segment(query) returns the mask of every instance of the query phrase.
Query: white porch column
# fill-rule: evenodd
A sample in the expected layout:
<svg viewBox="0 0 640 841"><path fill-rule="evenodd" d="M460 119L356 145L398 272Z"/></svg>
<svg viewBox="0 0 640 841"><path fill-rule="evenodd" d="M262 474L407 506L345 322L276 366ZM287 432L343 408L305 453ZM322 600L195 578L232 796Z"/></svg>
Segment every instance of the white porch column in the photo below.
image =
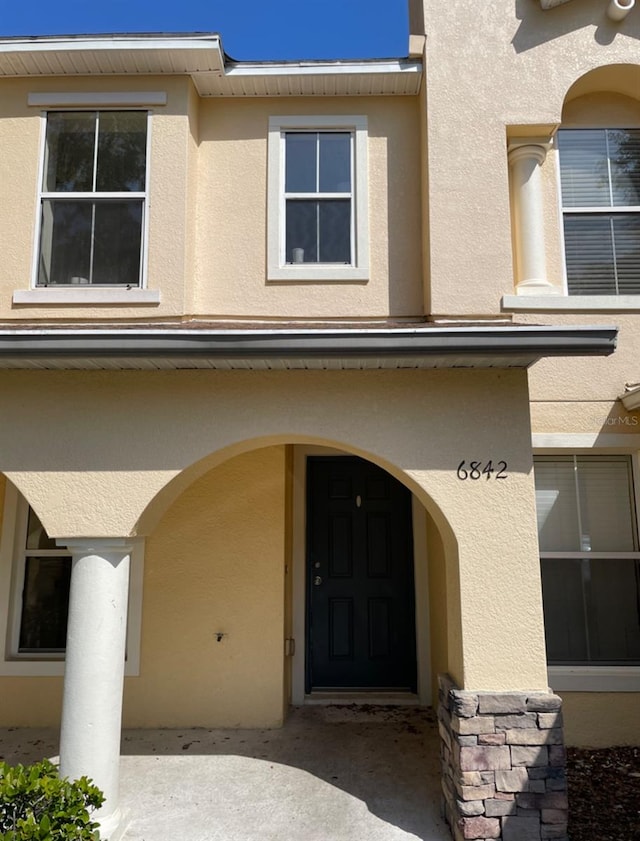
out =
<svg viewBox="0 0 640 841"><path fill-rule="evenodd" d="M508 157L512 172L517 275L517 294L524 295L559 294L560 290L547 280L544 228L544 203L540 167L546 158L547 144L544 140L523 140L510 142Z"/></svg>
<svg viewBox="0 0 640 841"><path fill-rule="evenodd" d="M118 807L120 740L131 544L125 539L101 538L58 540L58 544L69 547L72 560L60 749L60 775L74 780L84 775L89 776L105 795L105 804L94 816L100 823L101 838L117 839L122 816Z"/></svg>

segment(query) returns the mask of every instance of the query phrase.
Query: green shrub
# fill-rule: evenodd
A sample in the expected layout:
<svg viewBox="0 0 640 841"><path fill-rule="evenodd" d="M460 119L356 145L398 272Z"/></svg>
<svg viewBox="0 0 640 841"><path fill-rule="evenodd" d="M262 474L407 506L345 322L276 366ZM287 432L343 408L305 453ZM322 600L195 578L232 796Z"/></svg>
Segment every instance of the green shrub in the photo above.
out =
<svg viewBox="0 0 640 841"><path fill-rule="evenodd" d="M73 782L60 778L56 766L47 759L30 766L19 765L12 767L0 761L0 840L7 841L94 841L99 838L98 824L90 820L89 813L100 806L104 801L103 793L85 777Z"/></svg>

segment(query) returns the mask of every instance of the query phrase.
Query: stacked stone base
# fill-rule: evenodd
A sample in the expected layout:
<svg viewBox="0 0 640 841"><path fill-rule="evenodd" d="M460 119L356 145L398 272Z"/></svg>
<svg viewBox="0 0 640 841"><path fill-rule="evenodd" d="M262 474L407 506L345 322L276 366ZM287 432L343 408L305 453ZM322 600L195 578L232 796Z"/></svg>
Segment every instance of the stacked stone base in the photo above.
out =
<svg viewBox="0 0 640 841"><path fill-rule="evenodd" d="M439 727L441 739L443 811L455 841L498 839L502 841L568 841L567 830L568 807L561 707L561 699L554 694L517 692L499 693L463 691L458 689L448 676L439 676Z"/></svg>

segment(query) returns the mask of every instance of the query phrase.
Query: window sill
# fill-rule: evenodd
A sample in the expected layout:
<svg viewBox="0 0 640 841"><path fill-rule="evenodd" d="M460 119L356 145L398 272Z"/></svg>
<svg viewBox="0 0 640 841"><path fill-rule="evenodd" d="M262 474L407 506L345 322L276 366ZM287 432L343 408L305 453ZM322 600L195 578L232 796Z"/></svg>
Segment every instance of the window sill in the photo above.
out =
<svg viewBox="0 0 640 841"><path fill-rule="evenodd" d="M623 295L617 296L601 295L588 296L548 295L535 296L523 295L504 295L501 302L501 311L506 312L618 312L624 311L640 312L640 295Z"/></svg>
<svg viewBox="0 0 640 841"><path fill-rule="evenodd" d="M35 660L17 659L0 661L0 676L29 677L49 677L64 676L65 664L64 660ZM135 661L131 662L127 661L125 664L125 676L139 676L139 663Z"/></svg>
<svg viewBox="0 0 640 841"><path fill-rule="evenodd" d="M25 290L15 290L12 299L14 305L93 305L100 304L115 305L158 305L160 301L160 290L133 288L108 288L102 287L90 288L85 286L80 289L72 287L50 287Z"/></svg>
<svg viewBox="0 0 640 841"><path fill-rule="evenodd" d="M281 267L273 267L269 269L267 280L278 282L304 282L308 283L321 282L350 283L348 282L365 283L369 281L369 268L304 264L302 266L294 265L289 265Z"/></svg>
<svg viewBox="0 0 640 841"><path fill-rule="evenodd" d="M591 692L640 692L640 666L586 666L582 667L548 666L548 681L554 691Z"/></svg>

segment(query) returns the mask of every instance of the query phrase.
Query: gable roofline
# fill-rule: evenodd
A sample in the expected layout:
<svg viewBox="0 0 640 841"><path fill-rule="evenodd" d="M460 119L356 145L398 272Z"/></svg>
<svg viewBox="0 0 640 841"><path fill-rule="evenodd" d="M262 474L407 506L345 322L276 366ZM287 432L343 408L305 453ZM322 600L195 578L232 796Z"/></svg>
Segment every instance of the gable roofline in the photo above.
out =
<svg viewBox="0 0 640 841"><path fill-rule="evenodd" d="M31 78L93 76L189 75L200 96L354 95L418 94L422 78L422 62L412 58L395 58L348 60L236 61L224 52L220 35L216 33L124 33L87 35L14 37L0 39L0 78Z"/></svg>

